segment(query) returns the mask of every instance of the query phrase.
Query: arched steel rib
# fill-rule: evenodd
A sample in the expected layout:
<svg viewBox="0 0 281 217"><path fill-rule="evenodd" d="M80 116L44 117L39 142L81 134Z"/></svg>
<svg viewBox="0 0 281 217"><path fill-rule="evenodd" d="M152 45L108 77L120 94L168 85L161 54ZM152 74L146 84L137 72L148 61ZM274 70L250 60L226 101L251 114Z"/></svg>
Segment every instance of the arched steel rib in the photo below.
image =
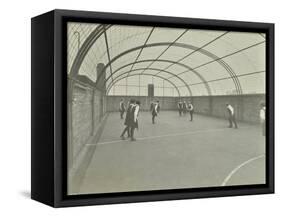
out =
<svg viewBox="0 0 281 217"><path fill-rule="evenodd" d="M111 62L106 64L104 68L104 73L105 71L109 65L110 64L111 64L123 56L124 56L139 49L151 47L162 46L166 46L170 44L172 44L168 42L160 42L162 43L158 43L148 44L140 46L134 47L123 52L117 55L113 58L112 57ZM217 61L222 59L216 58L215 59L214 55L209 55L210 52L207 51L203 49L201 49L197 51L201 53L201 54L209 56L212 60L213 58L212 62L218 62L230 75L235 85L237 93L240 93L240 91L237 85L237 83L240 83L237 77L230 73L229 69L226 65L222 63L223 59L222 61ZM178 47L195 50L198 49L198 48L192 45L181 43L175 43L171 45L177 47ZM191 68L190 70L187 71L191 71Z"/></svg>
<svg viewBox="0 0 281 217"><path fill-rule="evenodd" d="M146 69L144 68L136 68L138 69L129 70L120 74L109 83L109 86L113 83L114 79L115 79L123 75L127 74L128 77L128 74L126 73L131 72L142 70ZM178 78L184 85L184 87L186 87L188 91L190 96L192 96L192 91L188 85L184 80L179 77ZM147 68L153 71L159 71L162 69L152 68ZM174 74L170 72L165 70L165 71L162 72L166 73L170 75L172 75ZM110 78L111 77L108 77L105 82L107 82ZM152 76L155 74L149 74ZM140 75L142 74L140 73L139 73ZM147 72L146 74L148 74Z"/></svg>
<svg viewBox="0 0 281 217"><path fill-rule="evenodd" d="M104 25L102 24L97 27L88 37L79 51L73 63L71 70L70 75L75 76L78 72L82 62L91 47L95 42L102 34L105 31L113 25ZM227 72L228 72L235 85L237 93L240 94L242 93L242 88L238 78L232 68L220 58L217 58L212 61L209 63L216 61L225 68ZM195 48L196 52L199 52L203 54L204 50L200 48ZM171 46L176 46L176 44L182 44L180 43L175 43ZM213 56L215 56L215 55L207 51L207 52ZM166 43L169 47L170 42ZM103 26L105 26L105 30L103 30ZM192 46L188 45L184 44L184 45L188 46ZM148 46L142 46L144 48Z"/></svg>
<svg viewBox="0 0 281 217"><path fill-rule="evenodd" d="M151 76L160 78L168 82L173 86L174 86L178 93L178 96L181 97L178 87L172 82L169 80L161 76L148 74L144 73L143 74L137 73L139 74L132 74L128 76L117 79L107 88L106 94L108 94L110 90L113 86L113 85L119 81L128 77L143 75L144 76Z"/></svg>
<svg viewBox="0 0 281 217"><path fill-rule="evenodd" d="M85 57L92 46L100 37L103 34L105 30L109 29L112 25L106 25L102 24L98 26L97 26L95 30L88 36L79 50L73 62L72 66L70 70L70 76L75 77L78 73L81 65Z"/></svg>
<svg viewBox="0 0 281 217"><path fill-rule="evenodd" d="M207 91L208 95L210 95L212 94L211 89L208 83L202 75L195 70L192 70L192 68L187 65L182 63L178 63L174 61L171 60L159 59L158 58L157 62L161 62L172 63L176 64L188 70L190 70L200 79L205 86L205 87ZM113 72L112 75L116 74L119 71L124 68L133 64L139 63L150 62L155 60L153 59L148 59L146 60L142 60L131 63L126 64L120 67ZM172 75L177 78L181 78L177 75L174 74L174 73ZM100 78L99 76L96 81L98 83ZM160 69L159 71L161 71ZM157 74L159 74L158 72Z"/></svg>
<svg viewBox="0 0 281 217"><path fill-rule="evenodd" d="M187 65L182 63L178 63L174 61L170 60L160 59L157 60L157 62L162 62L173 63L178 65L188 70L190 70L200 79L205 86L205 87L207 91L208 95L211 95L211 89L209 85L203 76L195 70L192 70L192 68ZM122 66L115 70L112 74L113 75L115 74L122 69L133 64L139 63L150 62L155 61L154 59L148 59L146 60L141 60L134 62L129 63ZM173 73L171 74L177 78L181 78ZM98 83L100 79L100 77L98 77L96 81ZM159 71L161 71L160 69ZM158 72L157 74L159 74Z"/></svg>

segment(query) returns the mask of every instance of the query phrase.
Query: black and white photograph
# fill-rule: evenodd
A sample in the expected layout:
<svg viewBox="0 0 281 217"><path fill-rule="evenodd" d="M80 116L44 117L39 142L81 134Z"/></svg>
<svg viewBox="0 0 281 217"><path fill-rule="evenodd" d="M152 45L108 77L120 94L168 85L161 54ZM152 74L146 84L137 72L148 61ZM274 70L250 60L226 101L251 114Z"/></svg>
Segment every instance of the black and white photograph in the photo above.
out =
<svg viewBox="0 0 281 217"><path fill-rule="evenodd" d="M59 217L161 217L193 216L198 217L255 217L278 216L280 205L281 159L280 155L281 103L281 73L280 49L281 27L280 2L272 0L254 2L242 0L229 1L219 0L207 1L203 0L189 1L183 0L163 1L143 0L139 1L121 0L84 1L55 0L41 1L31 0L23 1L1 1L1 94L1 179L0 216Z"/></svg>
<svg viewBox="0 0 281 217"><path fill-rule="evenodd" d="M194 28L177 28L157 26L126 25L68 21L67 26L67 76L67 195L76 195L178 189L193 189L209 187L246 186L266 184L266 139L267 135L266 122L267 113L266 92L266 34L261 32L231 31Z"/></svg>

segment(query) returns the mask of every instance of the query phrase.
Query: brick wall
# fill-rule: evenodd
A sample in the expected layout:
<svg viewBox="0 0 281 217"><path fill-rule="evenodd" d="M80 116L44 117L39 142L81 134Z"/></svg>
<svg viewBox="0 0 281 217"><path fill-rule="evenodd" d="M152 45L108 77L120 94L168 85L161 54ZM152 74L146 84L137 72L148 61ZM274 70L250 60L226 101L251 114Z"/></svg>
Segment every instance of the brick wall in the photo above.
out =
<svg viewBox="0 0 281 217"><path fill-rule="evenodd" d="M212 116L223 118L227 118L226 103L230 103L234 107L237 120L244 121L254 123L259 123L259 118L260 102L265 101L265 94L248 94L250 95L237 96L239 95L222 96L218 96L208 97L204 96L196 97L192 97L193 105L194 103L195 112Z"/></svg>
<svg viewBox="0 0 281 217"><path fill-rule="evenodd" d="M103 92L99 90L73 81L72 86L72 96L69 95L68 104L68 160L70 167L86 144L89 143L98 130L101 122L105 114L105 103L104 96ZM71 83L69 82L69 88Z"/></svg>
<svg viewBox="0 0 281 217"><path fill-rule="evenodd" d="M221 118L227 118L226 103L228 102L234 107L236 114L238 120L243 121L254 123L259 123L259 105L261 101L265 101L265 94L248 94L250 95L237 96L239 95L217 96L211 96L213 97L205 96L199 96L195 97L181 98L184 102L184 99L186 102L192 100L194 107L196 113L213 116ZM122 98L125 100L125 104L131 98L141 101L141 110L149 110L151 98L143 96L107 96L107 111L112 112L118 111L120 99ZM155 97L154 99L160 100L161 110L176 110L179 98L175 97Z"/></svg>
<svg viewBox="0 0 281 217"><path fill-rule="evenodd" d="M73 157L77 156L83 145L86 143L93 131L93 117L92 110L93 94L91 89L87 89L82 87L78 85L74 85L73 90L72 116L72 139L73 153Z"/></svg>
<svg viewBox="0 0 281 217"><path fill-rule="evenodd" d="M159 97L151 98L144 96L107 96L106 99L107 112L114 112L118 111L119 107L120 100L123 99L124 99L125 105L127 105L127 102L132 98L140 101L141 103L141 110L143 110L148 111L150 108L150 104L153 99L158 100L160 101L161 109L166 110L175 110L176 108L176 103L178 98L174 97Z"/></svg>

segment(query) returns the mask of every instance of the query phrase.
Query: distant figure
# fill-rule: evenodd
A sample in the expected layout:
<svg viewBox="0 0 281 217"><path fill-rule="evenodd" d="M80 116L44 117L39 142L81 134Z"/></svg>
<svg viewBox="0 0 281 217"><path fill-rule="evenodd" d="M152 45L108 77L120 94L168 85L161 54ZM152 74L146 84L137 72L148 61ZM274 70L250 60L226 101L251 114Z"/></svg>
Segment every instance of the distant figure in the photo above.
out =
<svg viewBox="0 0 281 217"><path fill-rule="evenodd" d="M187 113L188 108L187 107L187 103L184 101L182 105L183 114L186 115Z"/></svg>
<svg viewBox="0 0 281 217"><path fill-rule="evenodd" d="M160 111L160 106L159 101L156 101L153 105L151 110L152 116L152 123L155 124L155 118L158 114Z"/></svg>
<svg viewBox="0 0 281 217"><path fill-rule="evenodd" d="M154 101L151 101L150 104L150 110L152 113L152 111L154 107Z"/></svg>
<svg viewBox="0 0 281 217"><path fill-rule="evenodd" d="M189 112L190 116L190 121L193 121L193 119L194 108L193 104L190 102L188 102L188 107L187 108Z"/></svg>
<svg viewBox="0 0 281 217"><path fill-rule="evenodd" d="M259 117L260 115L260 120L262 128L262 135L265 136L266 132L265 123L266 125L266 110L265 103L261 103L260 106L260 113Z"/></svg>
<svg viewBox="0 0 281 217"><path fill-rule="evenodd" d="M227 105L228 116L229 116L228 118L229 122L229 126L227 127L232 128L234 123L235 129L236 129L238 128L235 116L235 112L233 107L229 104L227 102L226 107Z"/></svg>
<svg viewBox="0 0 281 217"><path fill-rule="evenodd" d="M123 116L125 112L126 108L124 104L124 100L122 98L119 104L119 106L120 118L123 119Z"/></svg>
<svg viewBox="0 0 281 217"><path fill-rule="evenodd" d="M136 127L138 130L138 118L140 107L140 101L136 101L136 104L134 105L132 109L131 130L130 134L131 138L131 141L136 141L135 137L134 136L134 131Z"/></svg>
<svg viewBox="0 0 281 217"><path fill-rule="evenodd" d="M129 102L129 106L128 104L126 115L124 124L125 126L125 127L120 137L124 140L125 138L124 136L127 131L128 138L131 137L131 129L132 121L133 113L132 115L133 109L133 108L135 105L135 100L131 99Z"/></svg>
<svg viewBox="0 0 281 217"><path fill-rule="evenodd" d="M180 102L179 100L178 105L179 116L182 116L183 105L181 101Z"/></svg>
<svg viewBox="0 0 281 217"><path fill-rule="evenodd" d="M160 112L160 103L157 99L156 103L157 101L157 111L159 115Z"/></svg>

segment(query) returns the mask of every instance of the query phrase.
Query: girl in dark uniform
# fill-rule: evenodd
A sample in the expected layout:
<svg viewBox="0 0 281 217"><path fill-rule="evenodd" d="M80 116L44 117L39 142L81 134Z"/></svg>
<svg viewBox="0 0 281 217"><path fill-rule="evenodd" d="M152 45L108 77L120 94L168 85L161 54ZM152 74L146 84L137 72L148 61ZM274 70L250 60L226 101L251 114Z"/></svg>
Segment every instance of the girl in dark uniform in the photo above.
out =
<svg viewBox="0 0 281 217"><path fill-rule="evenodd" d="M136 103L132 108L131 118L130 121L131 121L130 126L130 131L131 141L136 141L135 137L134 136L134 131L136 127L138 130L138 117L140 106L140 101L136 101Z"/></svg>
<svg viewBox="0 0 281 217"><path fill-rule="evenodd" d="M152 100L150 103L150 109L151 113L154 107L154 103L155 104Z"/></svg>
<svg viewBox="0 0 281 217"><path fill-rule="evenodd" d="M123 115L124 115L126 109L124 104L124 100L122 98L119 104L119 106L120 118L123 119Z"/></svg>
<svg viewBox="0 0 281 217"><path fill-rule="evenodd" d="M265 127L266 123L266 110L265 103L263 102L261 103L260 104L260 120L262 127L262 135L265 136L266 132L266 125Z"/></svg>
<svg viewBox="0 0 281 217"><path fill-rule="evenodd" d="M151 111L152 115L152 123L155 124L155 118L158 114L160 112L160 108L159 101L158 101L155 103L154 104Z"/></svg>
<svg viewBox="0 0 281 217"><path fill-rule="evenodd" d="M232 128L234 124L236 130L237 128L238 130L238 126L236 121L235 112L234 108L228 103L226 103L228 114L229 126L227 127Z"/></svg>
<svg viewBox="0 0 281 217"><path fill-rule="evenodd" d="M190 102L188 102L188 108L187 108L190 114L190 121L193 121L193 119L194 108L193 104Z"/></svg>
<svg viewBox="0 0 281 217"><path fill-rule="evenodd" d="M181 101L180 102L179 100L178 105L179 116L183 115L182 114L183 105Z"/></svg>
<svg viewBox="0 0 281 217"><path fill-rule="evenodd" d="M185 101L182 103L182 107L183 113L185 116L187 113L187 103Z"/></svg>
<svg viewBox="0 0 281 217"><path fill-rule="evenodd" d="M135 100L131 99L129 103L129 107L128 105L127 109L124 125L126 126L123 131L120 137L124 140L125 138L124 136L127 131L128 137L131 137L131 133L132 117L133 112L132 114L133 107L135 106Z"/></svg>

